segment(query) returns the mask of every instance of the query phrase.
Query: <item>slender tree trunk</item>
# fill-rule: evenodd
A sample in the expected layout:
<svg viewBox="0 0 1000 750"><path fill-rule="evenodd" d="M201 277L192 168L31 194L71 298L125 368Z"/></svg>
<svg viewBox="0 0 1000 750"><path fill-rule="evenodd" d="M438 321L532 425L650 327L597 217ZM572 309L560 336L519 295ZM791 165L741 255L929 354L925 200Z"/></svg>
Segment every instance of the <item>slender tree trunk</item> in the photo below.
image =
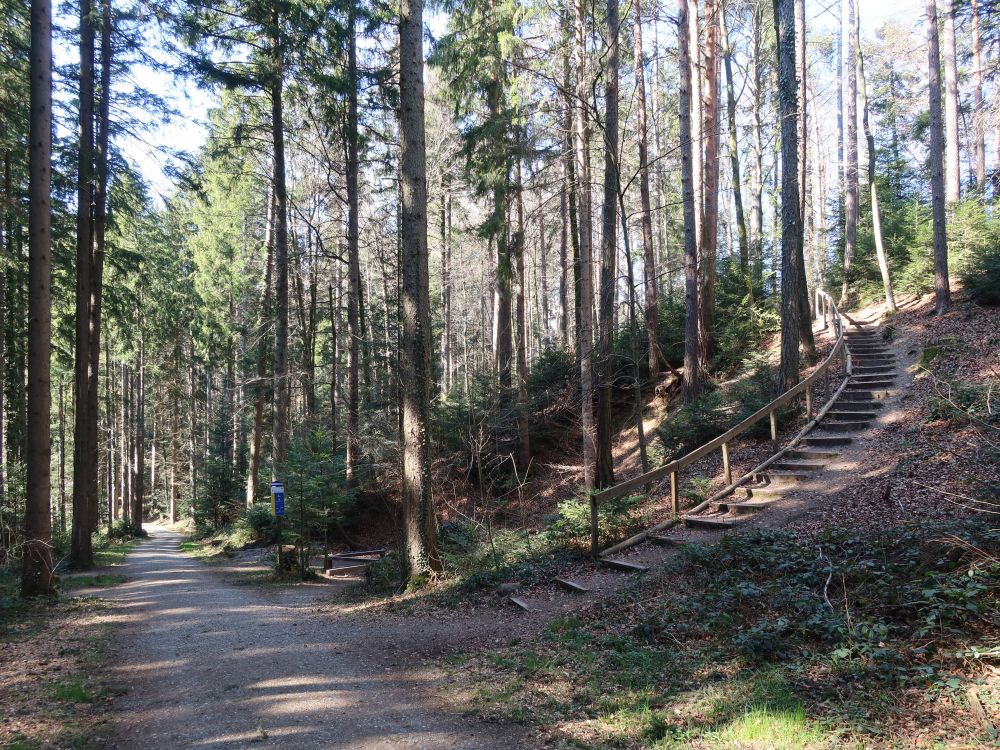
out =
<svg viewBox="0 0 1000 750"><path fill-rule="evenodd" d="M981 193L985 193L986 166L985 153L985 124L984 120L987 115L984 110L983 85L984 81L981 42L979 0L971 0L973 84L973 111L972 115L973 131L973 154L974 170L977 186Z"/></svg>
<svg viewBox="0 0 1000 750"><path fill-rule="evenodd" d="M868 179L872 214L873 230L877 259L882 279L887 308L894 312L896 308L887 257L883 242L880 210L876 178L876 152L874 136L870 123L863 55L860 46L860 14L857 14L852 32L854 36L854 45L856 52L857 75L863 126L867 144L868 156Z"/></svg>
<svg viewBox="0 0 1000 750"><path fill-rule="evenodd" d="M430 450L429 439L431 326L427 237L427 203L423 71L423 0L401 0L399 29L400 139L402 273L400 335L402 458L402 501L406 565L411 584L417 584L426 576L442 569L438 552L435 511L430 482Z"/></svg>
<svg viewBox="0 0 1000 750"><path fill-rule="evenodd" d="M945 207L946 193L942 156L944 143L942 121L941 89L936 0L925 0L925 9L928 45L929 100L930 118L930 155L935 272L936 311L940 316L950 307L950 289L948 271L948 256Z"/></svg>
<svg viewBox="0 0 1000 750"><path fill-rule="evenodd" d="M90 568L93 564L91 533L93 529L93 506L95 499L90 497L91 474L96 472L89 441L91 433L89 421L97 418L89 410L91 297L92 240L93 168L94 137L93 128L94 86L94 55L95 35L92 20L92 0L80 0L79 144L78 150L76 268L75 411L73 478L73 522L71 558L77 568Z"/></svg>
<svg viewBox="0 0 1000 750"><path fill-rule="evenodd" d="M51 263L51 118L52 79L51 6L49 0L32 0L30 10L30 121L29 178L28 383L25 517L24 522L25 544L22 561L21 593L26 596L49 595L53 590L53 564L51 548L51 439L50 435Z"/></svg>
<svg viewBox="0 0 1000 750"><path fill-rule="evenodd" d="M857 92L854 36L851 32L855 23L855 0L847 0L847 9L848 17L847 54L844 62L847 74L846 89L845 155L846 161L844 170L845 182L845 242L843 262L843 272L844 276L840 302L845 305L849 298L850 278L856 249L857 235L859 177L857 142Z"/></svg>
<svg viewBox="0 0 1000 750"><path fill-rule="evenodd" d="M740 270L747 275L750 270L750 255L748 235L742 196L742 182L738 143L737 118L737 106L735 92L735 84L732 66L732 54L724 7L719 9L720 32L726 80L728 140L728 149L732 174L732 183L739 250Z"/></svg>
<svg viewBox="0 0 1000 750"><path fill-rule="evenodd" d="M679 118L681 158L681 184L684 220L685 280L685 338L684 361L684 399L690 402L700 394L702 387L702 377L700 364L698 331L699 297L697 223L697 211L694 185L695 153L701 146L693 141L691 77L689 73L691 67L689 31L690 25L688 0L678 0L678 16Z"/></svg>
<svg viewBox="0 0 1000 750"><path fill-rule="evenodd" d="M516 173L516 184L517 238L514 250L516 254L516 283L515 325L517 380L517 407L518 455L517 462L522 471L527 471L531 458L530 434L528 419L529 399L527 382L528 374L526 349L528 334L525 312L526 308L525 299L527 283L524 259L526 246L521 161L521 131L518 126L516 138L519 154L515 165Z"/></svg>
<svg viewBox="0 0 1000 750"><path fill-rule="evenodd" d="M805 226L807 214L807 181L806 162L808 141L807 118L807 74L808 66L806 41L805 0L794 0L794 16L796 39L796 73L798 100L798 115L796 119L798 144L799 180L799 229L800 235L798 245L801 256L798 264L800 276L798 285L800 310L799 317L800 328L799 333L800 345L810 358L816 354L812 330L811 309L804 253Z"/></svg>
<svg viewBox="0 0 1000 750"><path fill-rule="evenodd" d="M141 529L143 520L143 508L145 492L145 362L144 341L140 332L137 372L135 378L135 466L133 492L133 501L132 522L135 529Z"/></svg>
<svg viewBox="0 0 1000 750"><path fill-rule="evenodd" d="M579 231L579 333L581 388L581 422L583 449L584 488L589 493L594 487L594 465L596 454L593 412L593 295L591 211L591 183L589 147L590 129L587 108L591 100L587 71L587 7L584 0L574 0L574 49L576 73L576 104L574 108L577 182L579 197L578 215Z"/></svg>
<svg viewBox="0 0 1000 750"><path fill-rule="evenodd" d="M720 123L719 116L719 24L717 16L719 9L718 0L706 0L705 11L705 38L704 55L705 77L703 105L704 128L703 195L703 214L701 240L701 283L699 325L701 368L705 371L714 348L713 328L714 324L716 261L718 234L719 202L718 198L719 180Z"/></svg>
<svg viewBox="0 0 1000 750"><path fill-rule="evenodd" d="M538 231L538 248L539 256L538 263L540 271L540 288L536 285L541 320L540 331L540 349L548 346L551 340L548 274L548 247L546 233L546 227L543 216L542 206L540 199L537 217Z"/></svg>
<svg viewBox="0 0 1000 750"><path fill-rule="evenodd" d="M276 8L273 12L273 22L275 37L272 41L273 77L270 94L272 119L273 159L275 203L275 227L276 321L273 369L274 417L273 421L272 480L283 479L284 475L289 435L289 407L287 369L289 309L288 292L288 213L285 166L283 112L283 41L280 37L278 12Z"/></svg>
<svg viewBox="0 0 1000 750"><path fill-rule="evenodd" d="M636 81L636 97L642 241L643 245L645 299L644 310L648 347L648 365L651 378L658 376L661 356L659 345L658 318L657 283L654 242L653 237L648 148L648 133L645 82L644 56L642 40L642 9L641 0L634 0L634 58Z"/></svg>
<svg viewBox="0 0 1000 750"><path fill-rule="evenodd" d="M361 277L359 251L358 136L358 83L356 43L356 20L352 5L349 20L350 40L348 46L348 102L347 165L346 175L348 203L347 239L348 249L348 288L347 311L348 337L348 410L346 444L346 467L348 484L353 485L357 482L357 472L360 461L360 401L359 380L362 332L361 327Z"/></svg>
<svg viewBox="0 0 1000 750"><path fill-rule="evenodd" d="M763 105L761 64L763 31L762 10L763 3L757 3L752 10L751 47L752 52L750 60L752 96L751 110L752 134L751 146L752 152L750 221L751 235L750 259L754 281L760 283L763 267L763 146L761 110Z"/></svg>
<svg viewBox="0 0 1000 750"><path fill-rule="evenodd" d="M271 324L271 301L274 247L274 223L275 197L272 189L268 196L268 204L265 232L266 257L263 296L259 326L256 359L256 379L254 389L254 414L249 447L249 461L246 486L245 504L248 509L252 507L258 497L259 474L261 459L261 449L264 426L264 414L267 391L266 384L267 366L268 334Z"/></svg>
<svg viewBox="0 0 1000 750"><path fill-rule="evenodd" d="M778 43L777 47L781 133L781 233L782 255L781 280L781 353L777 386L779 394L795 385L799 379L799 331L801 310L799 303L800 264L802 260L801 244L800 213L796 117L798 111L796 77L794 6L793 0L774 0L774 13Z"/></svg>
<svg viewBox="0 0 1000 750"><path fill-rule="evenodd" d="M950 204L958 201L961 195L960 151L959 136L959 116L957 60L955 30L955 13L953 0L944 0L945 8L942 25L941 53L944 75L945 166L946 201Z"/></svg>
<svg viewBox="0 0 1000 750"><path fill-rule="evenodd" d="M0 224L0 497L8 498L7 430L9 426L6 413L8 406L6 398L7 368L6 350L8 341L6 336L8 320L6 314L7 285L8 279L4 270L11 259L9 244L12 240L14 203L12 199L11 176L11 158L9 150L4 152L4 185L3 220Z"/></svg>
<svg viewBox="0 0 1000 750"><path fill-rule="evenodd" d="M614 484L614 470L612 450L612 426L611 393L613 373L612 353L617 275L618 157L618 109L619 17L618 0L606 0L606 31L609 48L605 56L604 176L602 214L602 243L599 312L599 335L597 401L597 432L595 482L596 488L604 488Z"/></svg>
<svg viewBox="0 0 1000 750"><path fill-rule="evenodd" d="M570 12L567 7L562 14L564 42L562 46L563 100L563 168L565 176L564 198L565 204L563 224L569 247L561 246L561 253L566 255L563 265L563 281L561 288L564 312L564 345L567 351L575 351L578 358L580 353L581 330L581 271L580 250L581 236L578 213L580 197L577 179L574 131L575 125L574 93L570 62L570 49L574 43L574 31ZM572 295L574 344L570 342L568 264L572 265L573 289Z"/></svg>
<svg viewBox="0 0 1000 750"><path fill-rule="evenodd" d="M442 190L439 215L441 240L441 257L442 289L441 295L442 313L442 328L440 354L441 380L441 391L446 392L450 391L452 384L453 365L451 308L452 290L451 267L451 199L447 172L442 177Z"/></svg>
<svg viewBox="0 0 1000 750"><path fill-rule="evenodd" d="M61 534L66 534L66 486L65 463L65 422L64 399L64 385L60 382L58 401L58 433L59 447L58 462L59 484L59 514L60 530ZM109 476L109 484L113 484L113 479Z"/></svg>

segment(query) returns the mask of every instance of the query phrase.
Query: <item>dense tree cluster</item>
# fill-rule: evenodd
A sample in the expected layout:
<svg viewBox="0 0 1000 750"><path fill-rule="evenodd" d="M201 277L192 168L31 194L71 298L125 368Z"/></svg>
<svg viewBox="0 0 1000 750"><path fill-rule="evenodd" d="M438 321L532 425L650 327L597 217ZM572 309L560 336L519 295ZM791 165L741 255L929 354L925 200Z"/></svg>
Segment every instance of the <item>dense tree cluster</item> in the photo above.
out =
<svg viewBox="0 0 1000 750"><path fill-rule="evenodd" d="M3 1L0 154L3 161L0 237L0 555L23 561L23 591L44 594L63 553L79 568L93 565L92 534L120 523L138 529L145 518L190 516L205 530L231 523L267 500L267 477L307 487L316 526L347 536L341 524L364 497L398 495L404 574L415 583L440 570L432 463L455 433L493 455L491 471L522 476L540 449L535 424L538 372L560 372L571 392L585 491L615 483L612 447L622 400L635 407L644 466L650 461L641 427L643 387L680 377L686 401L694 401L770 334L781 330L777 391L797 383L803 360L813 357L810 294L818 285L840 288L844 303L880 297L894 310L896 291L936 290L939 313L949 306L949 274L995 246L1000 145L996 97L1000 36L990 0L926 0L925 41L891 20L866 37L857 0L822 7L799 0L694 0L552 4L527 0L450 0L425 19L421 0L386 3L300 0L189 3L80 0L76 20L60 19L56 42L72 52L70 65L53 67L52 5ZM155 197L127 151L144 122L172 116L162 100L136 86L131 70L163 60L214 95L204 144L180 163L167 196Z"/></svg>

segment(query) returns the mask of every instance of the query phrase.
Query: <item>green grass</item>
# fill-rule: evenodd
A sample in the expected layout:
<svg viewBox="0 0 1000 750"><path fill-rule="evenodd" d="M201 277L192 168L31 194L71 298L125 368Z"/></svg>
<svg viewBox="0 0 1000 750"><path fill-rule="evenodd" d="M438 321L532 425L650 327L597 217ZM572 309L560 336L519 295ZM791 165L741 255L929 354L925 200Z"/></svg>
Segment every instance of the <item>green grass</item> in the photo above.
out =
<svg viewBox="0 0 1000 750"><path fill-rule="evenodd" d="M101 538L101 540L95 544L94 557L95 567L106 567L115 566L123 564L128 553L138 544L140 540L134 539L118 542L119 541L111 542L105 538Z"/></svg>
<svg viewBox="0 0 1000 750"><path fill-rule="evenodd" d="M62 578L60 582L60 586L63 591L67 591L82 588L101 588L120 584L126 581L125 575L115 574L95 574L93 575L67 576Z"/></svg>
<svg viewBox="0 0 1000 750"><path fill-rule="evenodd" d="M90 691L82 680L72 682L56 683L52 684L49 689L50 696L55 699L68 702L81 703L93 703L96 698Z"/></svg>

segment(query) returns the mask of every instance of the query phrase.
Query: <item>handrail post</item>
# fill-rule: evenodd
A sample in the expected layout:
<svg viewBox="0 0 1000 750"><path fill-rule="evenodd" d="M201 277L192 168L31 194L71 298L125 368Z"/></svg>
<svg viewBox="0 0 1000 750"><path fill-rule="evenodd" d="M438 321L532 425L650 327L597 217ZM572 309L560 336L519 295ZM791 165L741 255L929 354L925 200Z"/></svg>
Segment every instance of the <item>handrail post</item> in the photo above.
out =
<svg viewBox="0 0 1000 750"><path fill-rule="evenodd" d="M591 539L591 554L594 559L597 559L599 550L598 506L595 492L590 489L589 496L590 505Z"/></svg>
<svg viewBox="0 0 1000 750"><path fill-rule="evenodd" d="M807 420L812 420L812 415L813 407L812 400L811 385L805 389L806 413Z"/></svg>
<svg viewBox="0 0 1000 750"><path fill-rule="evenodd" d="M670 473L671 499L672 514L676 517L679 513L678 479L676 471Z"/></svg>
<svg viewBox="0 0 1000 750"><path fill-rule="evenodd" d="M726 486L732 485L732 474L731 470L728 443L724 442L721 447L723 463L724 475Z"/></svg>
<svg viewBox="0 0 1000 750"><path fill-rule="evenodd" d="M769 414L772 446L776 449L778 444L777 429L777 423L776 410L771 409Z"/></svg>

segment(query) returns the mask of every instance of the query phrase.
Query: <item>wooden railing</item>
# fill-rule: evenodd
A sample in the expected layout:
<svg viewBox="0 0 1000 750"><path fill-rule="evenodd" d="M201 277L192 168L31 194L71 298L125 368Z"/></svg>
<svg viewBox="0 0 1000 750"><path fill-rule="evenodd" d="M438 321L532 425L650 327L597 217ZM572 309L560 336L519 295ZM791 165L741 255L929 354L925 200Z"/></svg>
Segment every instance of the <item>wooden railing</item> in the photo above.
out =
<svg viewBox="0 0 1000 750"><path fill-rule="evenodd" d="M646 486L669 475L670 483L672 519L603 552L607 554L639 541L650 533L672 525L678 521L680 512L678 484L681 470L716 450L720 450L726 487L687 512L692 513L727 495L773 462L796 444L825 414L842 391L851 372L851 364L845 341L843 319L832 297L821 289L816 289L814 315L823 321L824 330L832 323L836 339L834 346L822 363L808 376L756 412L722 434L680 458L613 487L591 494L590 510L592 554L596 557L599 552L599 507L604 502L630 493L638 488ZM769 422L773 449L778 450L778 411L803 395L805 399L807 424L784 449L734 482L731 471L729 446L732 441L766 418ZM826 385L824 393L828 400L814 418L812 386L825 378ZM843 363L843 381L831 397L829 379L833 365Z"/></svg>

